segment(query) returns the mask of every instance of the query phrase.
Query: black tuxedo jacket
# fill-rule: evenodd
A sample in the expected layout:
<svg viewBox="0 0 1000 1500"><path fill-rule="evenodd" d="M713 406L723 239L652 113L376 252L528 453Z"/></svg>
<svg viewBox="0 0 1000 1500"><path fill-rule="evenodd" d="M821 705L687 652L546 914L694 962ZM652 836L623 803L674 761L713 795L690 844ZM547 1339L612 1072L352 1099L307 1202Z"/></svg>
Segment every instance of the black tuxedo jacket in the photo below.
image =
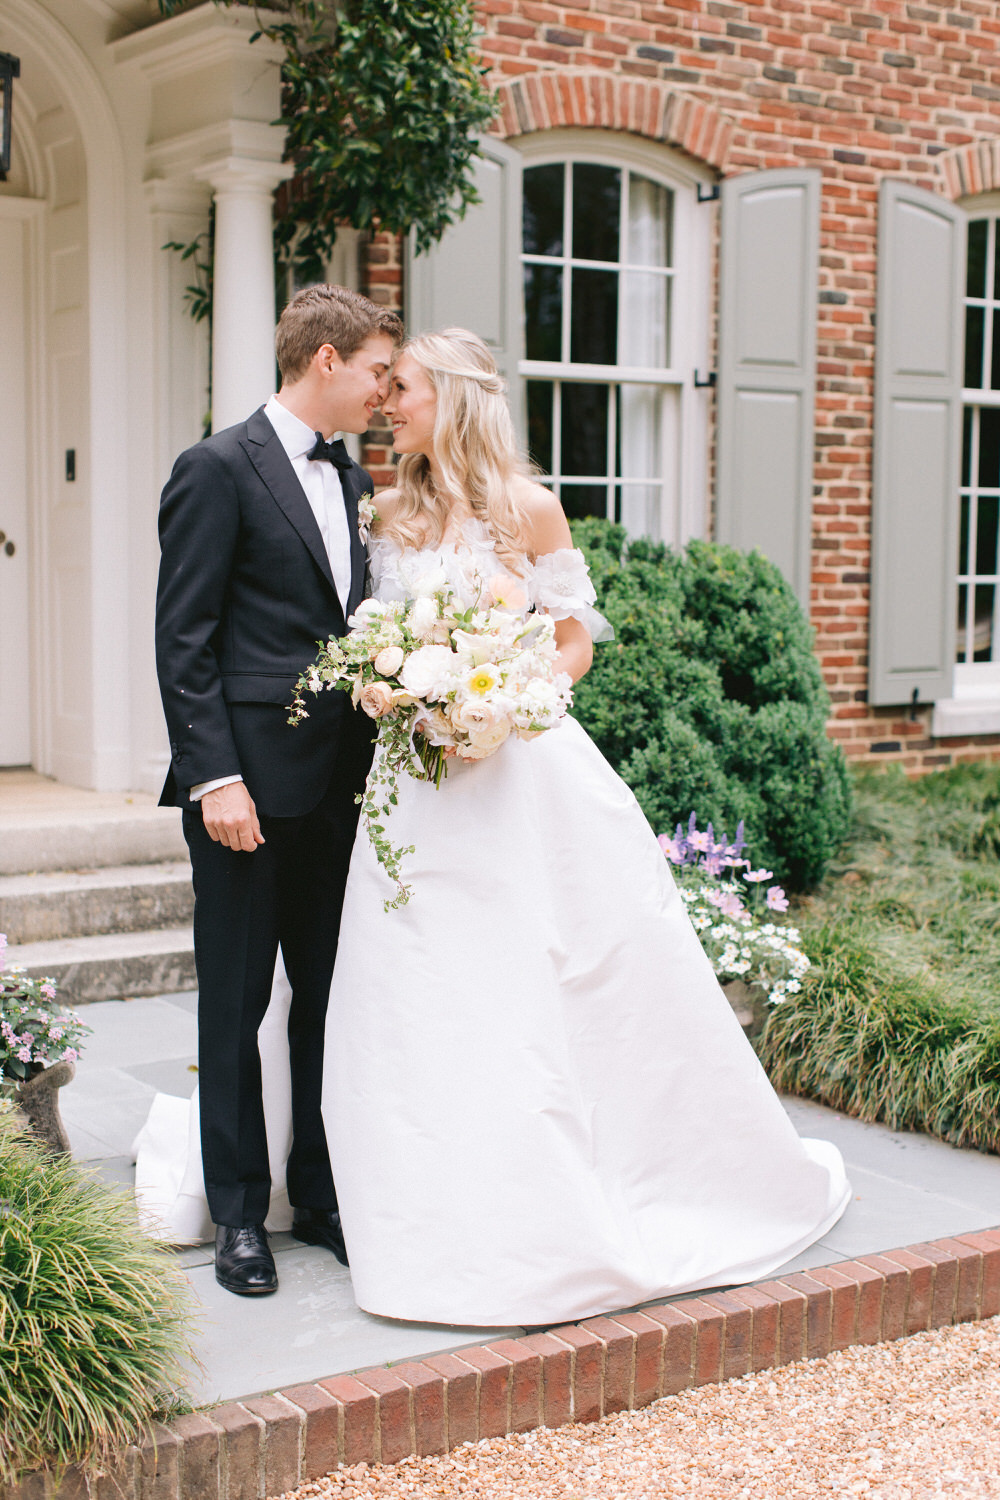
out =
<svg viewBox="0 0 1000 1500"><path fill-rule="evenodd" d="M227 775L242 775L260 814L286 817L307 813L319 802L329 784L341 734L356 731L350 698L338 689L307 698L309 717L295 729L286 723L293 685L302 670L316 655L318 641L346 632L346 624L317 521L277 434L261 409L245 422L218 433L181 454L164 489L159 512L161 555L156 614L157 670L170 741L171 763L160 804L188 807L190 786ZM357 499L373 486L369 475L357 465L340 474L351 536L352 576L347 615L363 598L366 557L357 526Z"/></svg>

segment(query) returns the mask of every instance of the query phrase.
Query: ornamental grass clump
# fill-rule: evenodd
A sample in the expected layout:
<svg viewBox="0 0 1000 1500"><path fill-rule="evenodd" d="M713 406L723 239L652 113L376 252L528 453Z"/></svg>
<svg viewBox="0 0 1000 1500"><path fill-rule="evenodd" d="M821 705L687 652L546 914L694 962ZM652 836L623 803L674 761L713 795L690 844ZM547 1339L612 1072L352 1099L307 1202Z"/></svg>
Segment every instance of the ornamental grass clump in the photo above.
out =
<svg viewBox="0 0 1000 1500"><path fill-rule="evenodd" d="M962 1146L1000 1153L1000 803L1000 767L973 763L911 780L898 770L858 772L852 832L817 893L797 905L796 917L813 964L798 994L770 1014L755 1045L775 1086L815 1099L866 1120L925 1131Z"/></svg>
<svg viewBox="0 0 1000 1500"><path fill-rule="evenodd" d="M145 1423L176 1404L189 1356L186 1284L170 1253L142 1235L133 1204L115 1189L98 1183L67 1159L50 1157L18 1133L11 1113L0 1113L0 1483L12 1484L21 1473L41 1467L58 1472L71 1462L96 1469L118 1448L135 1439Z"/></svg>
<svg viewBox="0 0 1000 1500"><path fill-rule="evenodd" d="M754 831L755 854L786 887L800 891L814 887L849 829L850 784L843 752L826 737L829 700L812 647L812 630L798 602L776 567L760 554L698 541L679 554L647 539L628 540L623 528L601 520L574 522L574 540L586 553L601 610L614 627L615 641L596 650L593 667L575 688L574 714L633 791L654 828L671 827L695 808L699 823L732 828L742 816Z"/></svg>

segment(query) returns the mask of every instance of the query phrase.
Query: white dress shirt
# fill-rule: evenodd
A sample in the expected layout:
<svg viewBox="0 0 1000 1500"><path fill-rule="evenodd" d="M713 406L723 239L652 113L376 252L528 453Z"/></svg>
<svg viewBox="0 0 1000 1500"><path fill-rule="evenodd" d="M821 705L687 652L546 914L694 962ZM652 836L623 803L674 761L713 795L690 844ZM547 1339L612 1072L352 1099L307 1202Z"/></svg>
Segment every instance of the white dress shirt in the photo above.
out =
<svg viewBox="0 0 1000 1500"><path fill-rule="evenodd" d="M272 394L263 409L290 461L316 519L327 555L339 599L346 615L352 572L350 529L339 472L333 464L325 460L311 460L306 456L316 441L316 433L283 405L276 396ZM242 780L241 776L229 776L194 785L188 794L192 802L199 802L208 791Z"/></svg>

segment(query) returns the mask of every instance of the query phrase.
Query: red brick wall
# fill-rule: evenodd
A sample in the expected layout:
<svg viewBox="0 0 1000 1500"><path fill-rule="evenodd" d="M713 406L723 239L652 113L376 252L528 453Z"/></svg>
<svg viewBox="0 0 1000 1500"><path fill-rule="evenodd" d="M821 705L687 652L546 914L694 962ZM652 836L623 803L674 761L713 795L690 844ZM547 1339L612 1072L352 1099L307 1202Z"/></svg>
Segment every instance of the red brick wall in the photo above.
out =
<svg viewBox="0 0 1000 1500"><path fill-rule="evenodd" d="M556 5L530 0L477 0L483 52L502 100L501 133L508 136L570 123L628 130L676 145L726 174L809 163L823 172L818 340L812 611L818 651L834 703L830 732L851 756L898 759L913 770L971 756L1000 755L1000 736L936 742L929 738L929 709L911 723L904 710L871 709L866 701L875 277L876 201L881 175L901 176L951 197L1000 186L1000 6L996 0L958 0L951 6L875 0L861 8L836 0L673 0L584 0ZM398 289L398 264L391 260L376 275L397 274L384 290Z"/></svg>

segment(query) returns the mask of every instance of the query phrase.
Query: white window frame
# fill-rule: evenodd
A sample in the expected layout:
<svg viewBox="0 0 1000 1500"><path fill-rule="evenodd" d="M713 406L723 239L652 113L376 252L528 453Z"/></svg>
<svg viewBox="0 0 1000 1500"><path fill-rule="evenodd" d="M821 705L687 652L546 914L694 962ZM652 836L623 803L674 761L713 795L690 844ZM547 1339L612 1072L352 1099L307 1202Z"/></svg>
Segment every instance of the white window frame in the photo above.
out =
<svg viewBox="0 0 1000 1500"><path fill-rule="evenodd" d="M526 168L555 163L590 163L627 169L663 185L672 192L672 266L667 274L672 278L669 365L659 369L527 360L518 362L522 380L535 379L602 383L612 385L650 383L676 392L675 402L664 401L660 441L661 495L658 538L675 547L707 534L710 511L708 477L710 395L707 387L695 387L695 378L707 379L710 355L710 304L712 273L712 233L716 209L697 200L698 187L713 182L710 172L665 146L623 133L594 130L568 129L539 132L514 140Z"/></svg>
<svg viewBox="0 0 1000 1500"><path fill-rule="evenodd" d="M936 701L932 717L931 732L935 738L1000 733L1000 658L991 662L979 663L956 662L954 666L953 697ZM1000 191L960 199L958 204L966 213L970 223L976 219L993 218L997 221L995 233L1000 235ZM1000 390L963 388L961 395L963 412L969 407L1000 408ZM967 488L978 489L978 484L963 485L961 472L956 477L960 495ZM1000 575L995 584L997 589L996 618L1000 619ZM959 577L965 581L965 559L959 559ZM952 607L957 608L958 577ZM984 348L986 348L986 326L990 320L984 320ZM965 308L969 300L963 295L963 328ZM994 301L998 300L998 288L994 288ZM970 482L976 476L970 472Z"/></svg>

